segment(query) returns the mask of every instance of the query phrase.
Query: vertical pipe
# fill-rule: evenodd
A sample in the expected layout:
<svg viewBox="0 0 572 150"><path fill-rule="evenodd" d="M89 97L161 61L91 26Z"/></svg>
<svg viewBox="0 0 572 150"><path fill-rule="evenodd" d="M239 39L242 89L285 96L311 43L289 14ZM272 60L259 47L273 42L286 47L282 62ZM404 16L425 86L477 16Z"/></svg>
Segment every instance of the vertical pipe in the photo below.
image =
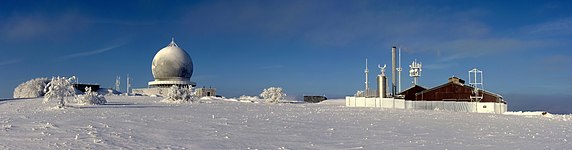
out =
<svg viewBox="0 0 572 150"><path fill-rule="evenodd" d="M396 90L396 47L394 47L396 46L392 47L392 86L391 93L392 91L392 96L395 96Z"/></svg>
<svg viewBox="0 0 572 150"><path fill-rule="evenodd" d="M130 93L130 87L131 89L130 85L131 86L129 74L127 74L126 88L126 92L128 96Z"/></svg>
<svg viewBox="0 0 572 150"><path fill-rule="evenodd" d="M401 70L402 72L401 63L401 49L400 47L398 54L398 69L397 67L398 75L398 89L397 93L401 92Z"/></svg>
<svg viewBox="0 0 572 150"><path fill-rule="evenodd" d="M380 91L382 91L381 86L382 82L381 84L381 73L379 76L378 74L376 78L377 86L377 94L376 92L377 97L383 98L382 92Z"/></svg>

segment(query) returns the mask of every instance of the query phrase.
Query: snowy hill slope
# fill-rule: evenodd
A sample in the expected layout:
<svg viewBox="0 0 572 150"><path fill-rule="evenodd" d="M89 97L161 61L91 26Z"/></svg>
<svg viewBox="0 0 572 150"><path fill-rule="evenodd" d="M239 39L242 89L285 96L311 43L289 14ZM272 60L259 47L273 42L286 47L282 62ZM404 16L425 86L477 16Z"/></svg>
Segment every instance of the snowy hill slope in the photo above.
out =
<svg viewBox="0 0 572 150"><path fill-rule="evenodd" d="M0 149L116 149L120 148L133 149L311 149L483 149L487 148L500 149L572 149L572 117L565 115L555 115L550 117L483 114L436 111L406 110L370 108L346 108L340 101L330 100L317 104L281 104L249 103L214 100L208 103L182 104L178 105L159 103L160 98L107 96L108 104L96 106L76 106L62 110L54 109L42 103L40 99L27 99L0 101Z"/></svg>

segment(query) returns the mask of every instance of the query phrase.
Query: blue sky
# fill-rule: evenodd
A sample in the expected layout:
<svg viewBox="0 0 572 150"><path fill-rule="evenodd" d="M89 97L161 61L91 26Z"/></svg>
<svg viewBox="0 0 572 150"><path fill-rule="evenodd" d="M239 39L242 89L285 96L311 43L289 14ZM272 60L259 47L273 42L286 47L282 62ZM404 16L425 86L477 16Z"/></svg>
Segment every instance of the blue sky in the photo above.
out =
<svg viewBox="0 0 572 150"><path fill-rule="evenodd" d="M11 97L14 88L19 84L32 78L77 75L81 82L98 83L105 87L112 87L116 76L133 75L133 87L146 87L147 82L153 79L150 64L155 53L170 42L171 37L175 37L176 42L191 55L196 69L192 78L200 86L214 86L223 96L256 95L264 88L271 86L282 86L289 95L295 97L303 95L325 95L331 97L350 95L363 88L364 58L369 58L371 73L377 73L376 64L390 64L391 47L397 45L402 48L404 70L413 59L417 59L424 64L420 85L431 87L444 83L452 75L466 79L468 70L476 67L484 71L485 89L504 95L509 102L520 103L510 97L521 98L525 95L568 97L572 91L572 72L569 68L572 63L572 2L568 1L384 1L378 0L332 1L278 0L244 1L51 1L3 1L0 7L0 71L0 97ZM404 89L410 85L411 80L405 72L402 77ZM536 101L526 102L533 105Z"/></svg>

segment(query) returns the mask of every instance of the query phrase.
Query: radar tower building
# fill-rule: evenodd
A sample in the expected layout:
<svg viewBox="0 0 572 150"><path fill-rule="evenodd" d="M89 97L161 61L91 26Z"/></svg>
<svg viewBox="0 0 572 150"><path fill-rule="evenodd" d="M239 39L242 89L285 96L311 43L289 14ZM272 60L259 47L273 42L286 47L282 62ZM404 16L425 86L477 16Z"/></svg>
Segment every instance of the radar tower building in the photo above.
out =
<svg viewBox="0 0 572 150"><path fill-rule="evenodd" d="M149 82L147 88L131 89L134 94L147 95L153 95L162 96L168 94L168 89L172 86L185 87L190 86L195 87L197 83L190 81L193 73L193 62L189 54L175 43L174 38L172 38L171 42L166 46L158 51L153 58L151 66L151 69L154 80ZM130 80L127 81L128 86L130 86ZM125 92L129 93L129 89Z"/></svg>

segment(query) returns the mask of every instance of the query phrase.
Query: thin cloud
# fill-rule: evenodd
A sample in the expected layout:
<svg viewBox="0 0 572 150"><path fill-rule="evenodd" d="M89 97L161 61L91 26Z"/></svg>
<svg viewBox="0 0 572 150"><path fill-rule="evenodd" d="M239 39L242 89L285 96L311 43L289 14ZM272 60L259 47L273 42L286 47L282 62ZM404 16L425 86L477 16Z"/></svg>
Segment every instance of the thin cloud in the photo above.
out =
<svg viewBox="0 0 572 150"><path fill-rule="evenodd" d="M85 26L86 26L85 22L86 18L74 12L67 12L67 13L51 15L39 14L16 15L10 16L6 19L0 27L0 31L2 37L10 39L23 39L38 38L47 36L54 37L54 35L58 35L67 34L80 30Z"/></svg>
<svg viewBox="0 0 572 150"><path fill-rule="evenodd" d="M444 42L444 44L435 46L431 49L435 49L440 56L439 61L445 62L467 58L481 57L479 56L494 54L510 52L521 51L533 50L553 43L552 41L530 40L524 40L516 38L483 38L479 39L464 39L456 40L448 42Z"/></svg>
<svg viewBox="0 0 572 150"><path fill-rule="evenodd" d="M0 66L8 65L18 63L22 61L21 59L13 59L11 60L5 61L1 61L0 64Z"/></svg>
<svg viewBox="0 0 572 150"><path fill-rule="evenodd" d="M114 49L123 45L124 44L119 44L121 45L116 45L100 49L97 50L84 52L72 54L61 57L60 58L61 60L70 59L74 58L81 57L89 56L98 54L110 51Z"/></svg>
<svg viewBox="0 0 572 150"><path fill-rule="evenodd" d="M258 35L300 40L316 45L322 46L345 47L366 42L377 43L388 39L418 41L417 39L448 39L460 37L481 37L490 33L489 27L484 23L478 20L482 14L487 14L483 10L449 11L441 11L439 6L431 7L416 3L396 4L387 4L383 2L366 2L368 1L326 3L318 1L295 1L287 3L268 4L264 1L242 2L231 3L214 1L191 7L187 15L182 18L185 27L189 26L193 29L215 28L223 30L227 33L240 33L245 32ZM385 8L381 10L369 8L373 5L381 5ZM195 32L208 32L208 30L198 30ZM439 43L442 41L428 41L432 43ZM350 9L343 11L339 9ZM385 43L390 45L396 43Z"/></svg>
<svg viewBox="0 0 572 150"><path fill-rule="evenodd" d="M547 22L537 25L526 27L523 29L529 31L529 33L540 34L572 34L572 17L568 18L567 18L549 22Z"/></svg>
<svg viewBox="0 0 572 150"><path fill-rule="evenodd" d="M545 72L543 71L557 72L562 70L562 68L568 68L568 65L572 63L572 57L568 56L569 55L557 54L559 55L554 55L543 57L545 58L540 59L537 68L539 68L539 70ZM565 73L561 73L561 75L567 74Z"/></svg>

